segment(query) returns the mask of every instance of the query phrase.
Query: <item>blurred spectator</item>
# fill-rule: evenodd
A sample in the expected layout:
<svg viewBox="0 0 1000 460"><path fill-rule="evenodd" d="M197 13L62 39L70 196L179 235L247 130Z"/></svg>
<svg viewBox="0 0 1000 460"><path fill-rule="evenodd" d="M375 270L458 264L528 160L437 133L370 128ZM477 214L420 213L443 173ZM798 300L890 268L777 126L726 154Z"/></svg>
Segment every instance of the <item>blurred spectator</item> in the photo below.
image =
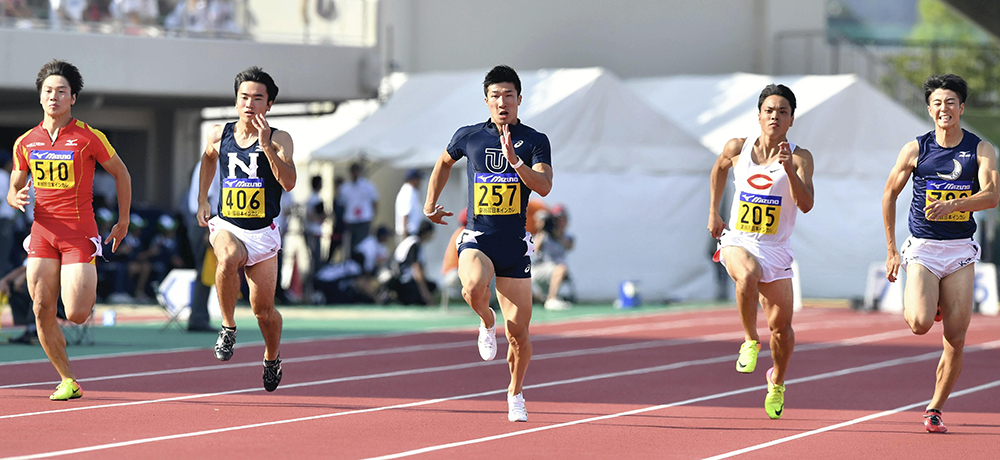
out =
<svg viewBox="0 0 1000 460"><path fill-rule="evenodd" d="M363 171L361 163L355 163L350 166L351 181L341 185L339 193L345 208L344 217L348 244L345 251L348 259L353 252L354 247L370 233L370 225L377 211L379 197L376 189L372 183L362 176Z"/></svg>
<svg viewBox="0 0 1000 460"><path fill-rule="evenodd" d="M64 20L74 24L78 24L83 22L83 13L87 10L88 0L50 0L50 15L49 13L50 23L52 28L60 28Z"/></svg>
<svg viewBox="0 0 1000 460"><path fill-rule="evenodd" d="M145 290L152 268L152 264L149 258L149 253L143 251L141 236L148 223L145 219L137 214L131 214L128 233L117 250L121 251L125 245L128 249L126 266L129 279L133 281L131 300L143 303L149 302L150 298L146 295ZM124 282L122 288L127 289Z"/></svg>
<svg viewBox="0 0 1000 460"><path fill-rule="evenodd" d="M290 217L298 212L298 208L290 192L282 190L280 201L280 213L275 219L282 241L284 241L288 229ZM280 304L289 304L288 292L283 286L283 273L286 263L286 258L283 250L279 252L277 272L276 274L277 280L275 287L275 301Z"/></svg>
<svg viewBox="0 0 1000 460"><path fill-rule="evenodd" d="M533 235L537 234L537 233L540 228L540 217L548 213L548 208L542 200L533 198L528 201L526 212L526 230Z"/></svg>
<svg viewBox="0 0 1000 460"><path fill-rule="evenodd" d="M10 206L4 201L0 206L0 273L7 273L12 268L11 259L12 248L14 243L15 220L17 216L15 209ZM12 165L11 155L5 155L0 160L3 164L0 168L0 190L7 191L10 187L10 173Z"/></svg>
<svg viewBox="0 0 1000 460"><path fill-rule="evenodd" d="M208 18L210 25L212 31L228 34L236 34L242 32L236 21L235 7L232 0L211 0L209 3L208 14Z"/></svg>
<svg viewBox="0 0 1000 460"><path fill-rule="evenodd" d="M150 243L148 248L140 253L138 258L149 261L151 267L150 272L151 278L137 289L143 294L146 288L151 282L160 283L173 268L180 268L184 266L177 237L177 230L179 225L175 219L167 214L161 214L157 220L157 233ZM143 298L144 295L136 297Z"/></svg>
<svg viewBox="0 0 1000 460"><path fill-rule="evenodd" d="M322 177L318 176L313 176L311 182L311 193L305 204L305 221L304 236L310 255L310 274L307 278L307 285L312 285L311 281L314 274L318 271L322 264L322 246L323 226L326 219L326 215L323 201L320 195L323 184Z"/></svg>
<svg viewBox="0 0 1000 460"><path fill-rule="evenodd" d="M387 243L390 235L388 228L384 226L380 226L374 235L370 235L359 243L355 255L355 260L360 263L366 274L372 274L376 273L378 269L384 267L388 261L389 253L386 243Z"/></svg>
<svg viewBox="0 0 1000 460"><path fill-rule="evenodd" d="M157 0L113 0L109 8L111 14L115 19L123 22L128 26L143 26L156 25L159 14L159 8Z"/></svg>
<svg viewBox="0 0 1000 460"><path fill-rule="evenodd" d="M210 29L209 8L207 0L183 0L178 1L172 12L165 17L164 24L165 28L172 31L181 31L199 33L203 33Z"/></svg>
<svg viewBox="0 0 1000 460"><path fill-rule="evenodd" d="M422 176L419 170L413 169L406 174L406 181L401 187L396 197L395 204L395 228L398 241L401 241L408 236L414 235L418 232L421 222L425 220L423 209L423 198L420 192L419 187Z"/></svg>
<svg viewBox="0 0 1000 460"><path fill-rule="evenodd" d="M396 298L400 303L429 305L433 302L432 293L438 289L436 283L427 279L422 256L422 246L433 236L434 226L429 220L421 223L417 234L408 236L397 247L394 253L393 264L394 277L389 284L389 288L396 293Z"/></svg>
<svg viewBox="0 0 1000 460"><path fill-rule="evenodd" d="M27 0L0 0L0 16L19 19L32 19L36 17L27 4Z"/></svg>
<svg viewBox="0 0 1000 460"><path fill-rule="evenodd" d="M113 176L101 167L96 167L93 183L94 193L94 208L103 207L109 209L117 209L117 193L115 180Z"/></svg>
<svg viewBox="0 0 1000 460"><path fill-rule="evenodd" d="M569 278L566 254L573 246L573 239L566 234L566 227L568 223L568 217L563 207L558 205L552 208L552 213L546 216L542 221L542 228L534 237L535 251L532 257L532 281L536 291L543 292L547 286L547 295L544 301L544 308L551 310L565 310L571 308L571 303L559 297L559 292L565 281Z"/></svg>
<svg viewBox="0 0 1000 460"><path fill-rule="evenodd" d="M187 197L186 210L182 217L188 239L197 276L192 289L191 310L188 322L188 332L218 332L211 324L208 307L211 285L204 282L205 261L208 256L207 252L211 250L208 241L209 232L207 228L199 225L196 218L200 182L201 162L197 161L193 170ZM216 174L207 192L207 196L212 212L217 212L220 194L219 168L216 168ZM214 269L212 274L208 278L214 282Z"/></svg>
<svg viewBox="0 0 1000 460"><path fill-rule="evenodd" d="M333 215L334 221L333 230L330 237L330 243L326 261L328 263L332 262L335 258L335 253L337 249L343 242L344 234L346 230L346 224L344 220L345 208L342 200L341 189L344 182L344 177L336 176L334 180L334 189L335 197L333 205Z"/></svg>

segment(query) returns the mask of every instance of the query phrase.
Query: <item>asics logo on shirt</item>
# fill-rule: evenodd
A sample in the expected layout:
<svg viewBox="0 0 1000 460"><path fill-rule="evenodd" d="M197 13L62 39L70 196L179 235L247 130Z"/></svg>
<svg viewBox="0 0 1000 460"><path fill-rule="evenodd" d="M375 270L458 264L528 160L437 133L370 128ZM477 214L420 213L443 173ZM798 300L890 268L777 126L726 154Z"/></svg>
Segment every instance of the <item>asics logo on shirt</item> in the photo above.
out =
<svg viewBox="0 0 1000 460"><path fill-rule="evenodd" d="M519 147L523 144L523 140L518 140L513 146L514 148L518 148Z"/></svg>
<svg viewBox="0 0 1000 460"><path fill-rule="evenodd" d="M956 180L961 176L962 172L962 165L957 159L953 159L953 163L954 167L952 172L948 174L937 173L938 177L945 180Z"/></svg>
<svg viewBox="0 0 1000 460"><path fill-rule="evenodd" d="M257 174L259 153L249 153L250 165L247 165L238 159L238 153L234 152L229 152L228 155L229 160L228 167L228 178L236 178L236 168L239 167L250 178L258 178Z"/></svg>

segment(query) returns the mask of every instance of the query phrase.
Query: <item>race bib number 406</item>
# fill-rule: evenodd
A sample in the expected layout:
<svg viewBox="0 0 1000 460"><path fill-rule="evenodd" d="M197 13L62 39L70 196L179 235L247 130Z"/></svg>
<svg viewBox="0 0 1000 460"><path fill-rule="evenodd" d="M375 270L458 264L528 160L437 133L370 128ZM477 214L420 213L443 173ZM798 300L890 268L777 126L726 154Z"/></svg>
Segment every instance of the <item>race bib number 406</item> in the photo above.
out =
<svg viewBox="0 0 1000 460"><path fill-rule="evenodd" d="M41 189L67 189L75 187L74 162L74 151L30 151L30 166L32 171L34 186Z"/></svg>
<svg viewBox="0 0 1000 460"><path fill-rule="evenodd" d="M475 215L515 215L521 213L520 181L517 173L476 173L474 179Z"/></svg>
<svg viewBox="0 0 1000 460"><path fill-rule="evenodd" d="M231 218L261 218L265 217L264 203L265 205L263 178L232 178L223 180L222 191L222 215Z"/></svg>
<svg viewBox="0 0 1000 460"><path fill-rule="evenodd" d="M781 196L760 195L742 192L739 195L739 214L735 229L746 232L772 235L777 233L781 210Z"/></svg>
<svg viewBox="0 0 1000 460"><path fill-rule="evenodd" d="M933 201L950 200L958 198L963 198L971 196L973 183L969 181L928 180L926 184L926 192L925 205L929 205ZM962 222L970 220L971 212L966 212L956 211L935 220L937 221Z"/></svg>

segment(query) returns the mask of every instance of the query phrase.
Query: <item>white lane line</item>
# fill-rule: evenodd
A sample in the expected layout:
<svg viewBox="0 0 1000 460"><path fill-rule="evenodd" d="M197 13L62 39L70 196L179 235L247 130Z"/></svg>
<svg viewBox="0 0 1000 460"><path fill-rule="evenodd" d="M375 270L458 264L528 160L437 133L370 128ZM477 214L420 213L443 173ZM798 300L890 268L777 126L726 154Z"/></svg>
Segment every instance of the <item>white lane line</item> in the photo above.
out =
<svg viewBox="0 0 1000 460"><path fill-rule="evenodd" d="M652 317L662 317L677 316L694 312L703 312L707 314L717 313L727 309L723 307L693 307L673 309L669 311L645 312L624 316L619 313L609 314L603 313L578 317L535 322L535 326L568 325L579 323L585 323L610 319L630 319ZM412 330L348 334L331 337L306 337L291 339L283 339L281 343L310 343L331 342L356 339L401 337L431 333L465 332L474 331L476 327L462 326L446 326ZM201 347L184 347L154 350L101 354L72 357L72 361L76 361L164 354L203 350L211 348L212 344ZM0 367L7 366L46 363L50 361L46 358L28 360L0 362ZM263 340L251 342L242 342L236 345L236 348L259 346L264 344ZM469 315L470 321L474 321L474 317ZM816 316L816 312L809 316Z"/></svg>
<svg viewBox="0 0 1000 460"><path fill-rule="evenodd" d="M706 458L705 460L719 460L728 458L791 441L876 419L930 404L929 399L888 410L832 425L786 437L753 446ZM948 400L958 397L982 391L1000 386L1000 379L995 381L951 393Z"/></svg>
<svg viewBox="0 0 1000 460"><path fill-rule="evenodd" d="M766 389L766 384L694 398L678 402L642 408L551 425L433 446L382 456L372 457L366 460L385 460L405 457L458 447L544 431L645 413L675 407L693 404ZM786 385L833 378L866 371L877 370L900 365L936 359L941 355L938 351L914 356L896 359L799 378L786 381ZM966 352L970 353L985 350L994 349L1000 346L1000 340L981 345L967 348ZM535 388L553 385L550 383L528 386L524 388ZM965 392L980 391L987 388L974 387ZM1000 385L999 381L987 385L994 386Z"/></svg>
<svg viewBox="0 0 1000 460"><path fill-rule="evenodd" d="M147 443L249 429L353 414L364 413L400 408L414 407L455 400L467 399L505 393L506 388L495 390L415 402L357 410L290 419L171 435L51 452L11 458L25 459L32 458L44 458L109 449ZM614 373L609 373L524 386L527 389L541 388L599 380L625 376L639 375L703 364L731 361L732 357L728 355L721 357L688 361L659 366ZM522 434L538 431L645 412L670 407L695 403L765 389L765 384L753 387L716 394L651 408L647 408L556 425L518 432ZM787 381L792 383L833 377L867 370L873 370L871 365ZM891 360L885 367L897 365L915 360L934 359L937 355L928 353L915 357ZM482 442L500 438L495 436L477 442ZM171 400L192 399L188 397L172 398ZM978 351L978 347L970 347L969 352ZM141 402L120 404L132 406ZM993 347L1000 346L1000 341L996 341ZM512 433L499 437L505 437L518 434ZM307 384L295 384L295 386L307 386ZM485 365L489 363L482 362L477 365ZM441 447L433 450L439 450L448 447ZM850 339L843 341L846 345ZM224 392L230 394L236 392Z"/></svg>
<svg viewBox="0 0 1000 460"><path fill-rule="evenodd" d="M466 341L396 347L289 358L283 360L285 364L324 360L383 355L388 354L440 350L466 347L472 342ZM199 366L80 378L81 383L129 378L180 374L190 372L196 372L260 366L259 362L250 362ZM579 336L572 332L532 337L532 342L580 337L591 337L605 335L611 335L638 330L629 328L623 330L621 325L581 330ZM683 328L690 326L703 326L707 324L722 324L735 322L731 319L719 319L667 321L642 325L642 330L663 330ZM828 329L872 323L867 319L850 319L844 320L807 323L795 326L797 330ZM701 337L681 344L715 340L739 339L742 334L733 332ZM44 381L14 384L0 385L0 389L6 389L57 385L60 381ZM656 345L662 341L648 341L643 343Z"/></svg>

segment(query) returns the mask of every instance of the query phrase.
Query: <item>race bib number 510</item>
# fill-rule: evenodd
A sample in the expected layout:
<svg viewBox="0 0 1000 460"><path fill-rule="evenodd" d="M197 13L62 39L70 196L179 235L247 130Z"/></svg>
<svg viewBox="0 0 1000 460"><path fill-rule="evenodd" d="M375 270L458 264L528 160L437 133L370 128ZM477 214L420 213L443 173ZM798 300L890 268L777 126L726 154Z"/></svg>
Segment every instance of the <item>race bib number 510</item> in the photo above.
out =
<svg viewBox="0 0 1000 460"><path fill-rule="evenodd" d="M926 184L926 192L925 205L929 205L933 201L950 200L958 198L965 198L971 196L973 183L969 181L928 180ZM963 222L970 220L971 212L966 212L957 211L936 219L936 221Z"/></svg>
<svg viewBox="0 0 1000 460"><path fill-rule="evenodd" d="M739 195L739 214L735 229L746 232L772 235L777 233L781 210L781 196L760 195L742 192Z"/></svg>
<svg viewBox="0 0 1000 460"><path fill-rule="evenodd" d="M474 185L475 215L515 215L521 213L520 181L517 173L476 173L474 179Z"/></svg>
<svg viewBox="0 0 1000 460"><path fill-rule="evenodd" d="M75 187L74 162L74 151L30 151L30 166L32 171L34 186L41 189L67 189Z"/></svg>
<svg viewBox="0 0 1000 460"><path fill-rule="evenodd" d="M233 178L223 179L222 192L222 215L231 218L261 218L265 217L264 183L262 178Z"/></svg>

